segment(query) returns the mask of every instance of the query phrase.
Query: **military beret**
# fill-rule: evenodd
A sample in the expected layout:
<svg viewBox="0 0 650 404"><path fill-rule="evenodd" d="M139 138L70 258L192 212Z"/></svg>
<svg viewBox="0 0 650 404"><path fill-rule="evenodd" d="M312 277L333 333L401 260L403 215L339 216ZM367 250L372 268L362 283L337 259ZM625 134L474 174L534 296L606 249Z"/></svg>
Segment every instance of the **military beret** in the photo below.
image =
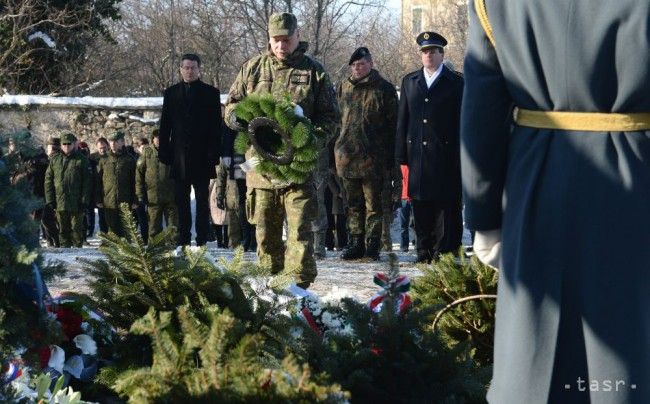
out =
<svg viewBox="0 0 650 404"><path fill-rule="evenodd" d="M61 139L58 137L53 136L49 136L46 143L47 145L51 145L60 146L61 142Z"/></svg>
<svg viewBox="0 0 650 404"><path fill-rule="evenodd" d="M61 144L70 144L76 141L77 139L75 135L71 133L67 132L69 133L64 133L61 137L60 142L61 140Z"/></svg>
<svg viewBox="0 0 650 404"><path fill-rule="evenodd" d="M121 139L124 139L125 135L126 134L122 131L116 131L111 135L109 136L109 140L112 141L117 141Z"/></svg>
<svg viewBox="0 0 650 404"><path fill-rule="evenodd" d="M352 54L349 61L349 65L350 65L356 61L366 57L370 56L370 53L367 47L358 47Z"/></svg>
<svg viewBox="0 0 650 404"><path fill-rule="evenodd" d="M427 49L433 47L444 48L447 44L447 40L441 35L435 32L422 32L417 36L416 41L421 50Z"/></svg>
<svg viewBox="0 0 650 404"><path fill-rule="evenodd" d="M290 36L294 33L298 26L296 18L294 14L283 12L285 13L275 13L270 16L268 26L268 30L269 36L273 37L280 36Z"/></svg>

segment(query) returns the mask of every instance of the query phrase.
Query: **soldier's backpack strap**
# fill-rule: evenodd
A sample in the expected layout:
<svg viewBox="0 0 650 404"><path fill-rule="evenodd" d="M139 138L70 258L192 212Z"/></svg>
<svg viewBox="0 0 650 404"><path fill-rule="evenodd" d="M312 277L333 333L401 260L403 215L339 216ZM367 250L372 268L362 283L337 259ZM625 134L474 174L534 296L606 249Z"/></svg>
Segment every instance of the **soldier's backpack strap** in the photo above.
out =
<svg viewBox="0 0 650 404"><path fill-rule="evenodd" d="M486 6L485 4L485 0L474 0L474 6L481 25L492 46L496 49L496 44L493 33L492 27L488 18Z"/></svg>

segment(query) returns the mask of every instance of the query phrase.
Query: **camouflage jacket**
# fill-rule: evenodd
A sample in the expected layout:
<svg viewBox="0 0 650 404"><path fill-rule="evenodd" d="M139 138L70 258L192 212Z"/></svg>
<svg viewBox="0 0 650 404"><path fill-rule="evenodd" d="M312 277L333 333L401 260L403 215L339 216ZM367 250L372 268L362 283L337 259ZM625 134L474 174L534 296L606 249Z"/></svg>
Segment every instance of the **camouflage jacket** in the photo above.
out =
<svg viewBox="0 0 650 404"><path fill-rule="evenodd" d="M45 174L45 181L44 183L46 203L55 206L55 209L61 211L79 211L85 206L90 204L91 198L91 190L92 174L90 165L88 159L78 151L74 151L68 155L62 153L58 153L52 156Z"/></svg>
<svg viewBox="0 0 650 404"><path fill-rule="evenodd" d="M376 175L392 168L394 164L394 143L397 119L397 94L394 86L373 69L368 76L357 81L349 79L338 85L337 95L342 115L342 122L340 132L335 144L334 150L335 162L338 176L349 178L363 178Z"/></svg>
<svg viewBox="0 0 650 404"><path fill-rule="evenodd" d="M139 201L144 201L151 205L159 205L174 203L174 197L175 193L174 186L174 180L170 177L171 167L160 162L158 158L158 151L152 144L144 147L143 151L137 161L136 168L136 196Z"/></svg>
<svg viewBox="0 0 650 404"><path fill-rule="evenodd" d="M267 53L251 59L243 65L234 82L229 92L226 110L227 117L238 102L248 95L255 93L271 93L279 97L287 93L291 96L294 102L302 107L306 117L310 119L314 126L323 130L330 138L335 134L339 119L339 111L331 80L320 63L305 54L308 47L307 42L301 42L293 55L286 60L278 60L269 49ZM260 175L256 172L249 172L246 177L248 187L268 189L282 187L272 184L269 179ZM245 157L251 158L250 148Z"/></svg>
<svg viewBox="0 0 650 404"><path fill-rule="evenodd" d="M111 152L105 157L100 159L97 168L97 177L95 190L97 203L102 203L104 208L113 209L119 208L119 204L124 202L131 204L136 203L135 186L135 175L136 161L125 150L118 154Z"/></svg>

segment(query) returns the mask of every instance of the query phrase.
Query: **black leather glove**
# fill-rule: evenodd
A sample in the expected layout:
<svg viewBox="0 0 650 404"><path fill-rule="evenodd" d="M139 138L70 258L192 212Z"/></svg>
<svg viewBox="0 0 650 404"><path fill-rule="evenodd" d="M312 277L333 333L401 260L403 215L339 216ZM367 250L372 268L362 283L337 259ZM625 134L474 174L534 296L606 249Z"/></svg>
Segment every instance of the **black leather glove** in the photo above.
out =
<svg viewBox="0 0 650 404"><path fill-rule="evenodd" d="M217 208L222 209L220 210L225 210L225 197L223 196L218 196L217 199L216 204Z"/></svg>

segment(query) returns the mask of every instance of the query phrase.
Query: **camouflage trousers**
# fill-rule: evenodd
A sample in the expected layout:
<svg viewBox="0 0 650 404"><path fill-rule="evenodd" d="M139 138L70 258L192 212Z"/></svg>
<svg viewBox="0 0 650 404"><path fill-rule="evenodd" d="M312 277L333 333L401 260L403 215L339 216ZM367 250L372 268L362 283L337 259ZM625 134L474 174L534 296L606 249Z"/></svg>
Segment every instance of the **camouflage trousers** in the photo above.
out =
<svg viewBox="0 0 650 404"><path fill-rule="evenodd" d="M120 237L124 237L125 233L124 229L120 215L120 209L114 208L104 208L104 214L105 220L107 227L107 232L111 232Z"/></svg>
<svg viewBox="0 0 650 404"><path fill-rule="evenodd" d="M381 203L382 185L383 179L380 177L372 177L370 178L342 178L343 185L347 195L348 201L348 227L350 235L355 236L366 235L366 238L380 238L382 233L382 207Z"/></svg>
<svg viewBox="0 0 650 404"><path fill-rule="evenodd" d="M151 204L147 206L148 226L148 234L150 238L160 233L163 229L163 218L167 227L172 226L178 228L178 216L176 204L172 202L165 204Z"/></svg>
<svg viewBox="0 0 650 404"><path fill-rule="evenodd" d="M56 211L56 214L59 225L59 238L60 246L65 248L74 247L82 247L84 239L84 230L83 225L84 215L84 211Z"/></svg>
<svg viewBox="0 0 650 404"><path fill-rule="evenodd" d="M312 182L306 184L295 185L282 189L268 189L252 188L247 191L246 212L248 220L251 224L256 225L257 249L259 265L270 270L275 274L282 272L295 278L297 283L305 282L310 283L314 281L317 274L316 265L313 255L313 236L311 226L312 221L316 215L317 205ZM283 226L285 218L288 223L286 246L282 241Z"/></svg>

